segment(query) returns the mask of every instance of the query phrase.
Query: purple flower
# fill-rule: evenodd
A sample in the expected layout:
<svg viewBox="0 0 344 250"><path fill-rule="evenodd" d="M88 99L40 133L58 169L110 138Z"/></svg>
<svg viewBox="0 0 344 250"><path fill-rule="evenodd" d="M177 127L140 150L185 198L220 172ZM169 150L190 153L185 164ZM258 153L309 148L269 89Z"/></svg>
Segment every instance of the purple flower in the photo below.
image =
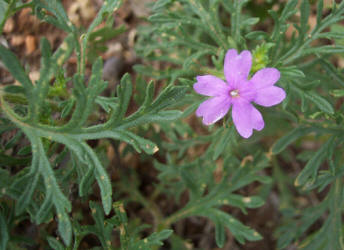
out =
<svg viewBox="0 0 344 250"><path fill-rule="evenodd" d="M225 116L232 105L232 118L235 126L238 132L242 137L247 138L251 136L254 129L259 131L263 129L264 125L264 121L260 112L253 106L252 102L263 106L268 107L281 103L286 96L286 92L281 88L273 85L280 79L280 72L274 68L264 68L255 73L251 79L248 78L252 63L252 56L250 52L244 49L239 55L235 49L231 49L227 51L224 62L224 73L227 83L219 78L212 75L197 76L197 81L193 86L195 91L200 94L213 97L200 104L196 111L196 115L203 118L203 124L209 125L214 123Z"/></svg>

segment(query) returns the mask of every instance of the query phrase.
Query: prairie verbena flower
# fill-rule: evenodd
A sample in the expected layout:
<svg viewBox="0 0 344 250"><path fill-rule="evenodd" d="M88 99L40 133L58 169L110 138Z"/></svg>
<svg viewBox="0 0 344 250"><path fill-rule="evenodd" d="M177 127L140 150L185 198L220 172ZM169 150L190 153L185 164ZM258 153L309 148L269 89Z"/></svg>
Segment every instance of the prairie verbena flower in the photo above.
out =
<svg viewBox="0 0 344 250"><path fill-rule="evenodd" d="M211 96L211 98L201 103L196 111L196 115L203 118L204 125L210 125L224 117L232 105L232 118L235 126L238 132L242 137L247 138L251 136L254 129L259 131L264 128L264 121L260 112L254 107L252 102L265 107L269 107L280 103L285 99L286 95L285 91L281 88L273 85L280 79L280 72L275 68L263 68L256 72L251 79L247 79L252 65L252 56L250 51L244 50L239 54L234 48L227 51L224 62L224 74L226 81L212 75L197 76L197 81L193 86L195 91L202 95Z"/></svg>

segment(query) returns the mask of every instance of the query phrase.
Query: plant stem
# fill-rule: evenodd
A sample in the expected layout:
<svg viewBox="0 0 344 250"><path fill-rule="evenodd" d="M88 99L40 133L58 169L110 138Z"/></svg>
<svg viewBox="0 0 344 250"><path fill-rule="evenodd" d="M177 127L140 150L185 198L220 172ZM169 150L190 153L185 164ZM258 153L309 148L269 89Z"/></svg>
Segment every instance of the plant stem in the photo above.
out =
<svg viewBox="0 0 344 250"><path fill-rule="evenodd" d="M186 217L193 212L194 208L195 207L188 207L190 208L185 208L180 210L166 218L160 225L159 228L160 229L170 228L173 223L177 221Z"/></svg>
<svg viewBox="0 0 344 250"><path fill-rule="evenodd" d="M131 196L133 200L140 203L150 212L153 217L154 221L154 231L156 231L158 227L161 223L160 223L163 217L161 212L159 208L154 202L150 200L145 198L137 188L132 185L129 184L129 186L125 186L125 187L120 186L123 190L124 191L128 192L130 196ZM127 182L131 183L130 181Z"/></svg>
<svg viewBox="0 0 344 250"><path fill-rule="evenodd" d="M8 7L3 18L1 23L0 24L0 35L2 35L3 29L4 26L6 22L9 17L10 16L12 15L12 11L11 11L13 7L14 6L16 1L15 0L11 0L11 1L8 5Z"/></svg>

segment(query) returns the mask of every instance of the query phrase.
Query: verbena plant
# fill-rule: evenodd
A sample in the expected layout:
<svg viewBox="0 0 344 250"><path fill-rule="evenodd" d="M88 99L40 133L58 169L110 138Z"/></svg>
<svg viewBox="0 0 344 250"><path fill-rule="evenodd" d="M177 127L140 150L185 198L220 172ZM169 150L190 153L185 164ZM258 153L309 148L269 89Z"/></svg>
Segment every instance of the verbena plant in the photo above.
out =
<svg viewBox="0 0 344 250"><path fill-rule="evenodd" d="M27 3L13 0L0 0L0 32L8 17L23 8L31 8L34 15L64 31L67 36L59 48L53 52L47 39L41 39L41 64L39 81L32 82L15 54L0 44L0 61L20 84L1 86L1 134L10 138L2 141L0 153L1 164L0 187L1 206L0 215L0 247L4 249L34 243L28 239L11 233L19 222L28 219L41 227L42 236L53 249L77 249L85 236L89 234L97 235L102 249L155 249L167 238L172 249L186 249L189 241L172 231L178 221L194 216L206 218L214 223L216 245L225 248L227 231L241 244L263 239L259 232L239 220L235 207L245 214L249 209L261 207L273 191L278 193L281 218L274 232L279 250L294 244L303 249L340 249L344 248L342 219L343 195L342 167L343 111L342 103L344 80L343 73L333 62L344 50L341 44L344 34L339 24L344 18L344 2L325 6L321 0L314 4L306 0L291 0L279 5L277 10L258 12L258 6L247 0L159 0L152 4L152 15L148 18L150 25L141 26L136 49L144 63L135 67L136 72L143 76L136 79L134 100L139 108L133 113L127 112L133 91L131 77L126 73L111 97L101 95L107 84L102 79L102 59L95 59L92 47L98 35L105 39L113 24L112 13L120 8L121 0L106 0L95 18L85 32L71 23L59 0L34 0ZM192 115L205 98L195 92L196 76L211 75L225 79L223 71L225 56L229 49L252 51L252 66L249 79L264 68L274 68L280 72L277 84L287 93L281 105L267 109L259 108L265 120L265 128L248 139L239 135L229 115L209 127ZM120 140L129 146L118 154L123 159L127 153L142 153L141 162L153 162L158 174L151 193L145 196L141 189L141 176L132 168L119 168L119 180L111 179L112 166L107 167L104 153L110 142L117 148ZM147 226L133 216L127 217L125 210L132 202L140 203L153 219L151 234L144 239L142 232ZM86 226L81 217L87 216L71 205L78 201L89 205L94 224ZM73 54L77 57L77 69L74 75L68 77L62 67ZM57 221L58 235L50 235L43 225ZM173 210L168 213L158 205L161 198L173 204ZM95 181L99 185L101 204L95 201L96 193L92 188ZM312 11L316 12L314 25L310 27L309 21ZM86 73L87 56L92 65L91 74ZM109 24L103 32L97 27L103 22ZM310 142L315 148L309 151L303 142ZM149 78L158 80L158 92ZM73 194L72 185L78 186L78 195ZM90 140L98 140L98 146L91 146ZM289 167L295 165L301 169L294 171ZM265 6L272 6L276 1L269 1ZM113 36L124 31L119 27ZM187 203L180 202L186 195ZM158 61L159 69L153 67Z"/></svg>

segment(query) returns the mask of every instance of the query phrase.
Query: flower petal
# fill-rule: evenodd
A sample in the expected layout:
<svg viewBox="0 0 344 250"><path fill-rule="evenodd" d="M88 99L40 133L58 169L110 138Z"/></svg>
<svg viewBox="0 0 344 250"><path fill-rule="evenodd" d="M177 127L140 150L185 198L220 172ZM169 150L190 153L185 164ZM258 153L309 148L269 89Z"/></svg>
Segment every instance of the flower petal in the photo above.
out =
<svg viewBox="0 0 344 250"><path fill-rule="evenodd" d="M203 122L205 125L209 125L214 123L225 116L228 111L230 107L231 103L230 99L227 97L222 96L220 97L214 97L207 100L200 104L200 105L196 111L196 115L199 117L203 116Z"/></svg>
<svg viewBox="0 0 344 250"><path fill-rule="evenodd" d="M238 88L240 97L245 99L245 100L249 102L253 101L256 96L257 92L253 85L250 81L241 81L241 83L239 87Z"/></svg>
<svg viewBox="0 0 344 250"><path fill-rule="evenodd" d="M250 52L251 51L244 50L239 55L235 49L231 49L227 51L224 62L224 74L227 81L232 88L237 88L240 83L241 80L246 80L249 74L251 68L252 62L252 56Z"/></svg>
<svg viewBox="0 0 344 250"><path fill-rule="evenodd" d="M262 106L269 107L278 104L284 100L286 96L286 94L284 90L282 88L274 86L272 86L270 87L264 88L257 91L256 95L253 101L258 104Z"/></svg>
<svg viewBox="0 0 344 250"><path fill-rule="evenodd" d="M279 80L280 76L280 72L275 68L264 68L255 73L251 79L250 80L251 84L252 82L254 86L257 90L263 88L268 87L273 85Z"/></svg>
<svg viewBox="0 0 344 250"><path fill-rule="evenodd" d="M229 90L229 86L221 79L217 77L210 75L205 75L203 76L198 76L196 77L197 81L193 86L194 89L197 93L208 96L212 96L227 95Z"/></svg>
<svg viewBox="0 0 344 250"><path fill-rule="evenodd" d="M232 118L238 132L242 137L247 138L251 136L253 132L253 129L259 130L259 131L263 129L264 125L264 121L262 116L260 112L250 103L246 101L241 101L233 104L232 113Z"/></svg>

